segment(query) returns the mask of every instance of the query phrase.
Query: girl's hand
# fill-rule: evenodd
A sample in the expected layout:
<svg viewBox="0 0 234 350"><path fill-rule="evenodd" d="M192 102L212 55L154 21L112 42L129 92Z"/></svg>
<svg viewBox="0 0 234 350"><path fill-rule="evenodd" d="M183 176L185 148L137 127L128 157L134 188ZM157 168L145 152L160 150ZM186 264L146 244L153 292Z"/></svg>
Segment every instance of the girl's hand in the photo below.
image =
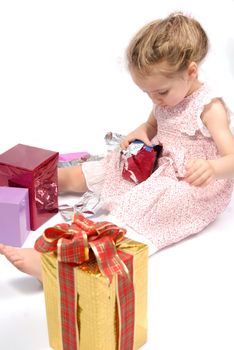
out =
<svg viewBox="0 0 234 350"><path fill-rule="evenodd" d="M123 139L120 145L121 149L124 150L128 148L129 144L133 141L137 139L143 142L148 146L152 147L153 146L150 140L157 134L157 122L153 112L152 110L149 117L146 122L141 125L134 130L125 137Z"/></svg>
<svg viewBox="0 0 234 350"><path fill-rule="evenodd" d="M147 135L145 130L142 128L140 127L138 128L129 134L125 137L123 139L120 144L121 149L124 150L128 148L129 144L133 141L137 139L143 142L148 146L152 146L152 144Z"/></svg>
<svg viewBox="0 0 234 350"><path fill-rule="evenodd" d="M187 173L186 171L185 180L191 185L204 187L208 185L213 181L214 181L216 177L215 175L215 171L210 161L209 160L201 159L194 159L196 160L191 160L187 162L186 167Z"/></svg>

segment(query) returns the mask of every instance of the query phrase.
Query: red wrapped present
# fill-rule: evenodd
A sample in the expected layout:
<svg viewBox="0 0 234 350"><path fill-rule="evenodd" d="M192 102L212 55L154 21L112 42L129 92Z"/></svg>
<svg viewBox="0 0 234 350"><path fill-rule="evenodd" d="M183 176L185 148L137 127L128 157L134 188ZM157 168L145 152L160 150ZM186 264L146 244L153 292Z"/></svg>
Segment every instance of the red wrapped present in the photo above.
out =
<svg viewBox="0 0 234 350"><path fill-rule="evenodd" d="M57 175L58 152L54 152L40 148L19 144L0 155L0 186L4 186L28 188L29 192L30 222L30 226L31 230L35 230L44 223L58 211L58 198Z"/></svg>
<svg viewBox="0 0 234 350"><path fill-rule="evenodd" d="M151 147L147 146L140 140L136 140L131 143L126 151L121 151L121 161L123 161L123 166L122 175L124 179L137 184L142 182L146 180L153 172L156 169L158 157L160 156L162 149L162 145L155 145Z"/></svg>

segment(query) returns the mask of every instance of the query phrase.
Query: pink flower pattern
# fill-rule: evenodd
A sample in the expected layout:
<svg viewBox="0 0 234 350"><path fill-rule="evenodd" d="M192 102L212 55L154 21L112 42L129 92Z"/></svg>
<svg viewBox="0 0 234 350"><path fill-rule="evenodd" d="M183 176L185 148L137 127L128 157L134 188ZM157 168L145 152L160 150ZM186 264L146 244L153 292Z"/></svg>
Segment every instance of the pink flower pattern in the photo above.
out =
<svg viewBox="0 0 234 350"><path fill-rule="evenodd" d="M122 178L118 151L113 152L105 159L105 178L101 196L104 206L121 221L149 239L160 249L199 232L216 218L227 206L231 198L233 187L233 180L217 180L204 188L192 186L184 181L185 169L186 162L191 159L201 158L206 159L215 159L219 156L216 147L207 130L203 124L200 117L205 105L209 104L215 96L205 83L200 88L174 107L164 107L154 106L154 113L157 119L158 127L157 137L153 141L163 143L163 152L157 170L145 181L138 185L128 182Z"/></svg>

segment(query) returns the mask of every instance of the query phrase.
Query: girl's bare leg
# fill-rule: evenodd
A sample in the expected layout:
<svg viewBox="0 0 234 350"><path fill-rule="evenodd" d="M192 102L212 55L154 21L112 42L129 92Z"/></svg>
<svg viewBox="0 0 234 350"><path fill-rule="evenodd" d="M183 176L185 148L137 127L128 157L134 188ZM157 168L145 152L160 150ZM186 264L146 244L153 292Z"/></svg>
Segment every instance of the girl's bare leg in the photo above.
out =
<svg viewBox="0 0 234 350"><path fill-rule="evenodd" d="M2 254L17 268L21 271L35 277L42 282L41 266L40 261L40 255L37 251L32 248L18 248L4 245L0 243L0 254ZM84 175L80 166L73 166L75 167L59 168L58 171L58 184L59 192L76 192L80 193L88 191Z"/></svg>
<svg viewBox="0 0 234 350"><path fill-rule="evenodd" d="M58 168L58 184L59 192L74 192L83 193L87 191L88 190L86 182L81 166L74 166L72 167Z"/></svg>

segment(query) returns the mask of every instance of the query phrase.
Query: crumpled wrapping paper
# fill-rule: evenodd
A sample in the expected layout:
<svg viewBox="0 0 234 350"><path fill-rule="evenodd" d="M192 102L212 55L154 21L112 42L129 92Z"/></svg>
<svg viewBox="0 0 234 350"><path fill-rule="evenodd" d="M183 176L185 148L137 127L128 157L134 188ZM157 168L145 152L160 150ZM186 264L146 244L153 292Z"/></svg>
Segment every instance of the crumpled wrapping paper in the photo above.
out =
<svg viewBox="0 0 234 350"><path fill-rule="evenodd" d="M145 145L142 141L136 140L131 143L126 151L124 150L121 151L121 156L120 163L123 163L122 175L124 179L138 184L144 181L153 173L157 166L157 161L159 157L162 150L162 145L154 145L151 147Z"/></svg>

